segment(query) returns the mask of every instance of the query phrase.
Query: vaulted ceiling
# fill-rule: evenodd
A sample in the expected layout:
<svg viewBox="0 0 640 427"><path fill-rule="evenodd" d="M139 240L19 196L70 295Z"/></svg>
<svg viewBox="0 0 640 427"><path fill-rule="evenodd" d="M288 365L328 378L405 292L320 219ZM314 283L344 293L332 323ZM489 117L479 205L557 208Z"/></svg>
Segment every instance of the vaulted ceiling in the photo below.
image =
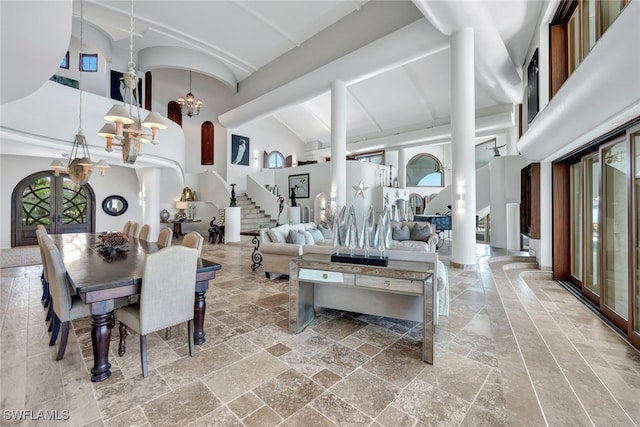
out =
<svg viewBox="0 0 640 427"><path fill-rule="evenodd" d="M450 113L450 55L447 35L465 26L473 26L476 36L476 115L490 123L492 117L508 112L521 95L519 75L537 25L543 1L495 0L430 2L425 0L371 1L365 0L227 1L184 1L134 1L134 47L139 53L139 69L176 68L190 69L223 82L234 92L229 111L220 115L220 122L229 128L263 117L273 117L292 131L304 143L315 142L320 147L330 144L330 81L338 79L346 81L348 89L347 139L351 146L362 151L387 140L421 141L420 135L448 125ZM128 50L130 1L84 0L84 20L109 37L115 49ZM80 1L73 0L73 15L79 17ZM514 124L496 118L496 129ZM171 61L172 53L180 52L180 61ZM288 87L296 83L296 94Z"/></svg>

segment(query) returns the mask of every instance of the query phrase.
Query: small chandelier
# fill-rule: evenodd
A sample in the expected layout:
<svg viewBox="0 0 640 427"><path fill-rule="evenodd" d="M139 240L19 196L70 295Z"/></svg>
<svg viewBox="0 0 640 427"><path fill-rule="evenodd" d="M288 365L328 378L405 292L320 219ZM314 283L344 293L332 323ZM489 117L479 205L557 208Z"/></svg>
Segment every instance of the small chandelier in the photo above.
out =
<svg viewBox="0 0 640 427"><path fill-rule="evenodd" d="M149 142L158 145L158 130L168 128L161 116L156 112L150 112L143 122L140 118L140 112L138 86L138 77L135 70L135 62L133 62L133 0L131 0L130 28L129 41L129 56L128 69L121 79L124 84L123 104L116 104L105 114L104 119L109 122L100 129L97 135L106 137L105 151L111 152L114 145L122 147L123 163L134 164L142 151L142 144ZM145 132L144 128L151 129L151 134Z"/></svg>
<svg viewBox="0 0 640 427"><path fill-rule="evenodd" d="M79 127L75 137L66 170L72 182L78 185L83 185L87 183L91 175L93 166L95 166L101 170L101 175L104 175L104 169L110 167L106 161L102 160L96 164L92 162L85 136L82 131L82 70L80 70L79 83ZM82 54L83 48L83 1L81 0L80 5L80 51ZM49 166L54 169L54 175L59 177L60 171L65 168L60 160L54 160Z"/></svg>
<svg viewBox="0 0 640 427"><path fill-rule="evenodd" d="M197 100L191 92L192 74L189 70L190 85L189 83L189 91L185 97L179 97L178 102L180 104L181 108L182 115L186 115L190 117L199 115L200 109L203 104L202 100L198 98Z"/></svg>

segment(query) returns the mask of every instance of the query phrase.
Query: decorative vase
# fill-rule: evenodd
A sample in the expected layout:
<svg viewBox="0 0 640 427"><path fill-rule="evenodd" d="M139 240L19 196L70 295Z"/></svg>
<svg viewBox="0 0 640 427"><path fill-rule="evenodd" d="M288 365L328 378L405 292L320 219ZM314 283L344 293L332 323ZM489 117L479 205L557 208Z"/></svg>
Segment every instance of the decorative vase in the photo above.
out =
<svg viewBox="0 0 640 427"><path fill-rule="evenodd" d="M160 212L160 216L161 222L167 222L170 216L170 212L165 209L164 209Z"/></svg>

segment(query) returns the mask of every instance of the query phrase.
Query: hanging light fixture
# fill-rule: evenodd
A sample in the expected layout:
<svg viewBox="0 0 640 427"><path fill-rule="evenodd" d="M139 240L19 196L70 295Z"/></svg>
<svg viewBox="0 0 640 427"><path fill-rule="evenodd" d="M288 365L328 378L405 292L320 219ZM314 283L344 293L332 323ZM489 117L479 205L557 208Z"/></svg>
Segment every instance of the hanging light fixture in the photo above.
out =
<svg viewBox="0 0 640 427"><path fill-rule="evenodd" d="M202 99L196 99L191 91L192 79L192 73L193 72L189 71L189 78L190 82L189 87L189 91L185 97L179 97L178 102L180 104L181 108L182 115L186 115L190 117L199 115L200 109L203 104Z"/></svg>
<svg viewBox="0 0 640 427"><path fill-rule="evenodd" d="M67 172L72 182L82 186L87 183L91 175L94 164L91 159L86 139L82 131L82 98L83 92L82 87L82 77L83 73L80 69L79 82L79 128L75 136L71 152L67 166ZM80 54L82 54L83 48L83 1L81 0L80 5ZM50 165L54 170L54 175L59 176L60 171L64 169L61 160L54 160ZM110 166L103 160L97 165L101 170L101 174L104 175L104 169Z"/></svg>
<svg viewBox="0 0 640 427"><path fill-rule="evenodd" d="M167 128L162 117L156 112L150 112L144 121L140 119L140 111L138 87L138 77L135 70L135 62L133 62L133 0L131 1L128 69L120 80L124 83L123 104L116 104L105 114L104 119L109 122L101 128L97 134L106 138L105 151L112 151L114 145L122 147L123 163L134 164L142 151L142 144L149 142L158 145L158 130ZM151 129L151 134L145 132L144 128Z"/></svg>

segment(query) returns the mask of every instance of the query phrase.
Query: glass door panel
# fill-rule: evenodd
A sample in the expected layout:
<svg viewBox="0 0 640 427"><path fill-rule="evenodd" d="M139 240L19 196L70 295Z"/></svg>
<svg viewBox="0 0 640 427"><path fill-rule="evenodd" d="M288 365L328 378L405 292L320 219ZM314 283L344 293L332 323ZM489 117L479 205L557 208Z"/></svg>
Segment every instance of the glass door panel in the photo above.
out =
<svg viewBox="0 0 640 427"><path fill-rule="evenodd" d="M603 168L603 231L602 235L603 243L603 291L602 300L604 304L624 319L628 319L629 288L628 277L628 213L627 186L627 143L626 139L602 150Z"/></svg>
<svg viewBox="0 0 640 427"><path fill-rule="evenodd" d="M599 159L598 155L583 159L584 183L584 204L583 208L584 226L584 273L583 288L588 290L597 296L600 294L598 275L599 257L599 226L598 228L600 206L599 189Z"/></svg>
<svg viewBox="0 0 640 427"><path fill-rule="evenodd" d="M583 275L583 234L582 229L583 225L582 176L582 163L571 165L570 176L570 183L571 199L570 203L571 233L571 275L582 282Z"/></svg>
<svg viewBox="0 0 640 427"><path fill-rule="evenodd" d="M635 156L634 163L634 190L635 210L634 214L635 222L635 239L634 243L635 251L635 270L635 284L634 307L634 315L633 330L640 332L640 133L632 134L632 143L634 147Z"/></svg>

